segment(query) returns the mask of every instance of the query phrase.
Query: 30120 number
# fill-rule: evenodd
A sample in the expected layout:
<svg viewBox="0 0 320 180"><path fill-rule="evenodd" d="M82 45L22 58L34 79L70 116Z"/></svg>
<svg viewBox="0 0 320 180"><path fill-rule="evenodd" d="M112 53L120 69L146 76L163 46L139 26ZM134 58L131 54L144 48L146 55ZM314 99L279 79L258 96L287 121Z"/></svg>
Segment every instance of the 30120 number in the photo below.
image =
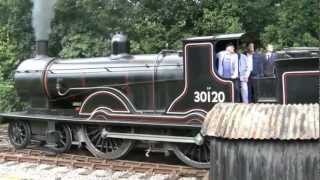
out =
<svg viewBox="0 0 320 180"><path fill-rule="evenodd" d="M195 91L194 94L194 102L199 103L199 102L204 103L208 103L206 102L213 103L224 102L225 100L225 93L221 91L217 92L218 91Z"/></svg>

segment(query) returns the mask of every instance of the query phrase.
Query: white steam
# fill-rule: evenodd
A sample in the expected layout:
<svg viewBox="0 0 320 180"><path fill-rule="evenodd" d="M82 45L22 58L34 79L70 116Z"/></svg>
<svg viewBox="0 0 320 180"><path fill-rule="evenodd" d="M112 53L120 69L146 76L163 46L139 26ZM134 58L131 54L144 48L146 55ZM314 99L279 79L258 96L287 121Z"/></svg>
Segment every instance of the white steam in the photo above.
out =
<svg viewBox="0 0 320 180"><path fill-rule="evenodd" d="M32 25L34 29L36 40L47 40L49 39L49 35L51 31L51 27L50 27L52 19L54 18L54 6L57 0L32 0L33 2L32 21Z"/></svg>

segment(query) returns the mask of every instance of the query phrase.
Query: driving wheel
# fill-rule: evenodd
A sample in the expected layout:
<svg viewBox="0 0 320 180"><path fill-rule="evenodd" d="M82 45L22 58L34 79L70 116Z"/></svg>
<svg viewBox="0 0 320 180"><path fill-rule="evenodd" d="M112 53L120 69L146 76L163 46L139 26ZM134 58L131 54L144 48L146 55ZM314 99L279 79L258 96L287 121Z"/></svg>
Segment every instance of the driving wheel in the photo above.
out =
<svg viewBox="0 0 320 180"><path fill-rule="evenodd" d="M57 136L58 134L56 145L55 147L50 147L51 150L57 153L63 153L69 150L72 144L72 134L71 130L69 126L65 124L57 124L56 126Z"/></svg>
<svg viewBox="0 0 320 180"><path fill-rule="evenodd" d="M126 127L120 126L118 127L110 126L88 125L87 125L83 127L83 132L85 139L87 149L94 155L101 158L108 159L117 159L124 156L131 150L134 145L134 141L132 140L116 138L110 138L106 136L107 132L129 133L133 131L131 127ZM101 120L105 118L100 116L101 117L95 117L93 118L97 119Z"/></svg>
<svg viewBox="0 0 320 180"><path fill-rule="evenodd" d="M177 143L173 144L173 150L177 157L186 164L196 168L206 168L204 169L210 168L210 143L208 140L204 139L202 143L199 145L191 143ZM183 133L183 134L194 137L198 132L194 131L194 132Z"/></svg>

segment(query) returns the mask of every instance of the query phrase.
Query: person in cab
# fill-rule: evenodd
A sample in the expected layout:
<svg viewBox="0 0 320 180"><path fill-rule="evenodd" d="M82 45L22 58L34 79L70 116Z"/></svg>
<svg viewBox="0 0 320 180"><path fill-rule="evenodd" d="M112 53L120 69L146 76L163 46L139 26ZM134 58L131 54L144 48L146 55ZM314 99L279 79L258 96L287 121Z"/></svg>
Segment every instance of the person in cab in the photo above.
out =
<svg viewBox="0 0 320 180"><path fill-rule="evenodd" d="M256 52L255 49L254 43L251 42L247 44L246 48L246 52L244 53L247 59L248 67L248 72L250 72L250 74L248 80L248 90L249 102L253 102L254 97L254 93L253 88L254 78L259 78L263 77L263 69L264 69L263 65L264 60L263 59L263 55L260 55L262 54Z"/></svg>
<svg viewBox="0 0 320 180"><path fill-rule="evenodd" d="M236 94L235 99L238 102L240 102L240 90L239 71L239 67L240 55L235 51L235 47L232 43L228 43L230 44L227 44L225 50L221 51L217 54L218 64L218 74L222 77L224 78L233 80L235 87Z"/></svg>
<svg viewBox="0 0 320 180"><path fill-rule="evenodd" d="M268 43L266 50L267 50L264 56L265 59L263 65L263 73L265 77L270 77L274 76L274 63L277 58L277 54L274 51L273 45L269 44Z"/></svg>
<svg viewBox="0 0 320 180"><path fill-rule="evenodd" d="M227 44L226 49L222 51L217 54L218 62L218 74L224 78L230 79L234 79L238 78L238 55L235 51L235 48L233 44L232 43L228 43L230 44Z"/></svg>

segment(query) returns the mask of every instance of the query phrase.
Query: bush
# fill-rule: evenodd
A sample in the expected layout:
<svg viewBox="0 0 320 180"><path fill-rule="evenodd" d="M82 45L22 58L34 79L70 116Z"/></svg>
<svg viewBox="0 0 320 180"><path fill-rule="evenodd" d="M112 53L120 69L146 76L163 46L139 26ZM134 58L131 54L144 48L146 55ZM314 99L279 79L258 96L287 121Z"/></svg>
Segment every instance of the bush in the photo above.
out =
<svg viewBox="0 0 320 180"><path fill-rule="evenodd" d="M0 82L0 112L1 112L19 111L23 109L23 103L20 102L15 90L12 82Z"/></svg>

